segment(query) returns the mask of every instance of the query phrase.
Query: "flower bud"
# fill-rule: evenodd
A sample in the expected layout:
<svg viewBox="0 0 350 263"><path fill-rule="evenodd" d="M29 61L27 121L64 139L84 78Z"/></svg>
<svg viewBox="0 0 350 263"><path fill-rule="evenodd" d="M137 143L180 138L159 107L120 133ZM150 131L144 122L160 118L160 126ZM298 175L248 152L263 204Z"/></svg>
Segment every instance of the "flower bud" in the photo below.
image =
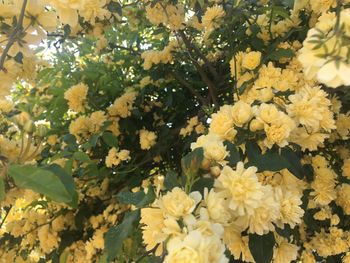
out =
<svg viewBox="0 0 350 263"><path fill-rule="evenodd" d="M23 127L29 120L30 122L30 115L26 112L21 112L21 113L14 116L13 120L18 126Z"/></svg>
<svg viewBox="0 0 350 263"><path fill-rule="evenodd" d="M23 130L30 134L34 132L36 127L35 126L33 121L30 120L26 122L23 126Z"/></svg>
<svg viewBox="0 0 350 263"><path fill-rule="evenodd" d="M221 171L220 167L218 166L214 166L210 168L210 172L214 177L218 177L220 175Z"/></svg>
<svg viewBox="0 0 350 263"><path fill-rule="evenodd" d="M46 136L46 135L48 131L48 127L46 125L40 124L42 125L38 125L36 129L36 135L40 137L42 137Z"/></svg>

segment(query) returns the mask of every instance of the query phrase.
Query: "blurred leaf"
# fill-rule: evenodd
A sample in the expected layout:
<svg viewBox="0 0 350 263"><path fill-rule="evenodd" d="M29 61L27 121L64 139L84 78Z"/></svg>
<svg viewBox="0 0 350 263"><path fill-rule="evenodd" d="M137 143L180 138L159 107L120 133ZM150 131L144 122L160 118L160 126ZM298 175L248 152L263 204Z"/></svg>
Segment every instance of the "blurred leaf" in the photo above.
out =
<svg viewBox="0 0 350 263"><path fill-rule="evenodd" d="M169 191L176 187L181 187L181 186L177 179L177 173L171 170L169 170L166 175L164 181L164 185L168 191Z"/></svg>
<svg viewBox="0 0 350 263"><path fill-rule="evenodd" d="M108 3L107 8L110 12L115 13L116 13L120 16L122 16L122 6L117 2L112 1Z"/></svg>
<svg viewBox="0 0 350 263"><path fill-rule="evenodd" d="M281 59L282 58L290 58L294 56L295 55L293 51L294 50L289 49L279 48L275 50L274 50L267 55L267 59L274 60L272 61L277 61Z"/></svg>
<svg viewBox="0 0 350 263"><path fill-rule="evenodd" d="M232 143L228 141L225 141L224 144L229 153L229 156L228 156L224 159L227 160L229 165L230 166L232 167L236 165L241 159L239 152L236 146Z"/></svg>
<svg viewBox="0 0 350 263"><path fill-rule="evenodd" d="M186 155L181 159L181 163L182 169L185 175L195 175L198 171L201 165L204 158L204 153L203 148L200 147L195 149L191 152Z"/></svg>
<svg viewBox="0 0 350 263"><path fill-rule="evenodd" d="M44 195L55 201L69 204L75 207L77 200L77 194L75 190L73 178L66 173L65 170L56 165L44 168L40 168L32 165L10 165L8 173L14 180L15 184L19 187L33 190L33 191Z"/></svg>
<svg viewBox="0 0 350 263"><path fill-rule="evenodd" d="M108 259L109 261L113 261L120 252L124 241L130 234L133 228L134 223L139 220L140 212L139 210L137 210L130 212L126 213L126 214L122 223L116 226L110 228L105 235L104 239L105 243L105 249L108 255Z"/></svg>
<svg viewBox="0 0 350 263"><path fill-rule="evenodd" d="M90 163L91 161L89 157L85 152L79 151L77 153L76 151L73 155L73 158L83 163Z"/></svg>
<svg viewBox="0 0 350 263"><path fill-rule="evenodd" d="M289 171L295 176L299 179L303 179L304 175L304 170L301 163L301 157L298 156L292 149L288 147L284 147L281 151L281 155L286 159L287 159L290 164L288 168Z"/></svg>
<svg viewBox="0 0 350 263"><path fill-rule="evenodd" d="M251 234L249 234L249 248L252 255L256 263L270 263L272 259L273 255L273 250L275 242L275 239L272 231L267 234L263 235Z"/></svg>
<svg viewBox="0 0 350 263"><path fill-rule="evenodd" d="M110 132L104 132L102 136L102 139L107 145L111 147L115 147L118 148L118 141L117 137L116 137Z"/></svg>
<svg viewBox="0 0 350 263"><path fill-rule="evenodd" d="M0 202L4 200L5 198L5 187L4 180L1 176L0 179Z"/></svg>
<svg viewBox="0 0 350 263"><path fill-rule="evenodd" d="M283 169L291 167L290 166L290 164L287 159L282 156L276 152L269 150L264 154L262 154L260 149L258 145L255 141L248 141L246 144L246 150L248 157L249 162L248 162L247 166L254 166L258 168L258 172L267 171L279 171Z"/></svg>
<svg viewBox="0 0 350 263"><path fill-rule="evenodd" d="M118 193L117 198L120 203L136 205L134 206L138 207L142 207L147 205L151 203L155 200L156 197L154 191L152 187L148 187L147 195L144 191L139 191L134 193L127 190Z"/></svg>
<svg viewBox="0 0 350 263"><path fill-rule="evenodd" d="M204 188L208 188L209 191L212 187L213 188L214 183L214 179L212 178L201 177L196 181L195 182L191 188L191 191L199 191L203 196L204 192Z"/></svg>

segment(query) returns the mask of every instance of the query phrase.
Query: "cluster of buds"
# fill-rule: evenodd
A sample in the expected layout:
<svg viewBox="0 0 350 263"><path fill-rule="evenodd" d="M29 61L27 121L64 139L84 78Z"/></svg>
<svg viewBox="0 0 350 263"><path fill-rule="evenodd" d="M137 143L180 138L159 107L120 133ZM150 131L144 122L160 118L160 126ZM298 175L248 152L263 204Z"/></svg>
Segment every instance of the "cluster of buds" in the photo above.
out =
<svg viewBox="0 0 350 263"><path fill-rule="evenodd" d="M34 135L35 137L42 138L46 136L48 131L48 127L44 124L40 124L36 125L27 112L20 112L22 113L16 115L13 117L13 121L18 127L21 131L26 133L30 135Z"/></svg>

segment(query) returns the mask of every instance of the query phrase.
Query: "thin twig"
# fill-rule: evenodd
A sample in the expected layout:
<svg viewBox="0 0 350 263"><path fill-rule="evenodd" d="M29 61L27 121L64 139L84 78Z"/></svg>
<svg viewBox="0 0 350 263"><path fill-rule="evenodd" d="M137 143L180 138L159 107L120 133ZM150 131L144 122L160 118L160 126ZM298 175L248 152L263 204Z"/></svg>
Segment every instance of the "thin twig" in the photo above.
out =
<svg viewBox="0 0 350 263"><path fill-rule="evenodd" d="M25 10L27 3L28 0L23 0L23 2L20 15L17 23L16 26L10 36L8 40L8 42L0 58L0 70L4 70L4 66L3 68L6 58L6 57L10 49L14 43L19 33L22 33L23 29L23 22L25 11Z"/></svg>
<svg viewBox="0 0 350 263"><path fill-rule="evenodd" d="M196 45L189 40L184 32L185 31L180 30L179 33L181 37L184 41L186 46L187 46L186 43L193 49L200 58L204 61L205 65L207 65L210 72L216 80L218 80L220 79L219 75L214 68L211 63L207 58L200 50Z"/></svg>
<svg viewBox="0 0 350 263"><path fill-rule="evenodd" d="M22 163L22 161L24 162L27 155L30 149L31 146L32 136L33 138L32 134L28 134L30 135L28 136L25 149L19 157L19 159Z"/></svg>
<svg viewBox="0 0 350 263"><path fill-rule="evenodd" d="M207 104L207 102L204 97L199 94L192 86L192 85L179 75L178 73L174 72L173 74L176 80L190 91L192 94L193 95L198 98L203 106L206 106Z"/></svg>
<svg viewBox="0 0 350 263"><path fill-rule="evenodd" d="M61 213L57 213L55 216L48 221L44 223L40 224L37 225L37 226L23 234L23 236L25 236L29 234L43 226L50 224L57 218L61 215L63 214Z"/></svg>
<svg viewBox="0 0 350 263"><path fill-rule="evenodd" d="M41 146L41 141L40 141L37 146L35 150L27 157L26 156L25 161L30 161L30 160L35 158L38 153L38 152L40 149L42 145Z"/></svg>
<svg viewBox="0 0 350 263"><path fill-rule="evenodd" d="M12 208L12 204L9 208L9 209L6 214L2 220L0 224L0 229L1 229L3 225L11 210Z"/></svg>
<svg viewBox="0 0 350 263"><path fill-rule="evenodd" d="M193 63L200 75L202 79L207 85L209 90L209 94L211 99L214 104L216 109L220 108L216 97L216 91L217 89L215 85L209 78L201 66L196 59L194 59L191 55L192 51L191 53L192 48L191 44L187 38L182 38L185 45L190 55L189 57L190 59Z"/></svg>

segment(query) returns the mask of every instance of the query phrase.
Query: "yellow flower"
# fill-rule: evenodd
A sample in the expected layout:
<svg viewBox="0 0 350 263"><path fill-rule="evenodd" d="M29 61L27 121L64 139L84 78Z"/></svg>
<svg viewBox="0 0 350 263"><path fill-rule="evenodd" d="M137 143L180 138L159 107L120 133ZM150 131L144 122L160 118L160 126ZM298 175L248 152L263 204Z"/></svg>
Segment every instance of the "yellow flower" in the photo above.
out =
<svg viewBox="0 0 350 263"><path fill-rule="evenodd" d="M255 262L251 254L248 243L249 242L248 237L249 236L241 236L241 235L240 231L235 228L235 227L231 225L231 226L225 228L223 238L224 242L230 251L234 258L234 259L238 260L241 259L245 262Z"/></svg>
<svg viewBox="0 0 350 263"><path fill-rule="evenodd" d="M350 158L349 158L345 160L344 159L344 163L342 167L342 175L347 178L350 179Z"/></svg>
<svg viewBox="0 0 350 263"><path fill-rule="evenodd" d="M38 238L40 243L40 247L44 253L48 253L52 251L53 249L58 247L59 238L57 235L57 233L52 231L52 229L50 229L50 225L43 225L45 226L41 226L38 231Z"/></svg>
<svg viewBox="0 0 350 263"><path fill-rule="evenodd" d="M281 147L283 147L288 144L288 140L291 133L295 128L295 124L293 120L287 115L283 112L278 110L274 104L267 104L263 103L258 107L254 107L253 109L255 113L257 120L264 123L264 130L266 134L266 138L264 141L265 145L270 148L275 144Z"/></svg>
<svg viewBox="0 0 350 263"><path fill-rule="evenodd" d="M108 108L108 112L110 116L116 117L125 118L131 115L131 111L133 108L133 104L136 98L137 94L137 93L131 90L130 90L126 92L122 95L122 96L116 99L115 100L113 104Z"/></svg>
<svg viewBox="0 0 350 263"><path fill-rule="evenodd" d="M164 263L189 263L208 262L227 263L228 261L224 253L225 251L225 247L217 236L204 236L198 231L192 231L183 239L176 237L170 239L167 245L167 249L168 253L165 258Z"/></svg>
<svg viewBox="0 0 350 263"><path fill-rule="evenodd" d="M157 203L164 213L173 217L178 218L188 215L193 212L196 206L201 200L201 196L199 192L193 192L188 196L181 188L175 187L169 192L165 195L160 198Z"/></svg>
<svg viewBox="0 0 350 263"><path fill-rule="evenodd" d="M157 208L141 208L141 215L140 224L142 224L142 231L143 241L146 245L146 250L149 251L153 249L157 244L160 244L157 249L155 253L158 256L162 254L163 248L162 244L168 237L170 233L163 232L164 229L167 229L166 224L166 220L161 209ZM173 220L172 226L175 227L175 232L180 232L180 229L175 220ZM172 232L171 230L166 232Z"/></svg>
<svg viewBox="0 0 350 263"><path fill-rule="evenodd" d="M58 136L56 135L51 135L49 136L48 136L47 140L48 144L52 146L56 144L58 140Z"/></svg>
<svg viewBox="0 0 350 263"><path fill-rule="evenodd" d="M157 138L157 134L156 136L155 132L150 131L143 129L141 130L140 131L140 143L141 149L145 150L149 150L151 147L155 145Z"/></svg>
<svg viewBox="0 0 350 263"><path fill-rule="evenodd" d="M204 201L206 208L206 209L202 208L201 213L205 211L206 211L208 217L212 222L219 223L224 225L228 223L231 218L230 212L229 211L227 202L222 194L216 192L212 188L209 192L207 188L205 188L204 193Z"/></svg>
<svg viewBox="0 0 350 263"><path fill-rule="evenodd" d="M337 187L337 197L336 202L343 210L346 215L350 215L350 201L349 197L350 193L350 185L348 184L341 184L341 185Z"/></svg>
<svg viewBox="0 0 350 263"><path fill-rule="evenodd" d="M83 112L85 111L85 107L84 103L86 99L86 97L88 93L88 86L82 83L78 83L80 84L75 85L70 88L64 93L64 97L68 102L69 108L74 111L79 112Z"/></svg>
<svg viewBox="0 0 350 263"><path fill-rule="evenodd" d="M261 52L257 51L252 51L248 53L245 53L243 56L242 65L245 69L252 70L256 68L260 63L261 59Z"/></svg>
<svg viewBox="0 0 350 263"><path fill-rule="evenodd" d="M350 128L350 114L348 113L346 114L339 114L337 117L335 124L336 124L336 128L337 132L342 139L347 139L349 134Z"/></svg>
<svg viewBox="0 0 350 263"><path fill-rule="evenodd" d="M302 204L301 198L301 194L296 191L288 191L287 189L283 189L279 187L275 189L277 196L278 194L278 199L280 203L280 214L279 223L281 228L284 228L284 224L288 224L293 228L302 222L302 218L304 214L304 210L300 207Z"/></svg>
<svg viewBox="0 0 350 263"><path fill-rule="evenodd" d="M336 199L336 194L337 194L335 189L336 179L335 181L336 176L335 172L329 168L328 167L322 168L316 168L314 167L315 174L315 178L313 182L311 184L312 189L313 187L313 191L309 194L314 197L315 202L321 205L327 205L332 201Z"/></svg>
<svg viewBox="0 0 350 263"><path fill-rule="evenodd" d="M236 131L233 126L234 123L232 107L229 105L223 105L217 113L212 114L212 120L210 124L209 131L209 132L217 135L222 139L233 140L237 132Z"/></svg>
<svg viewBox="0 0 350 263"><path fill-rule="evenodd" d="M310 133L307 131L305 127L295 129L290 136L289 141L297 144L301 146L302 150L304 151L307 149L311 151L317 150L317 148L322 146L325 139L329 138L329 134L321 133L320 132Z"/></svg>
<svg viewBox="0 0 350 263"><path fill-rule="evenodd" d="M7 113L8 113L14 108L14 104L10 101L5 99L0 99L0 112Z"/></svg>
<svg viewBox="0 0 350 263"><path fill-rule="evenodd" d="M310 6L311 10L317 13L324 13L328 11L331 7L335 7L336 3L336 0L310 0Z"/></svg>
<svg viewBox="0 0 350 263"><path fill-rule="evenodd" d="M105 18L109 18L111 14L105 7L108 1L104 0L84 0L80 6L79 11L79 15L83 17L85 21L86 21L93 25L95 24L95 20L98 19L102 20Z"/></svg>
<svg viewBox="0 0 350 263"><path fill-rule="evenodd" d="M297 259L299 247L293 244L289 243L287 239L282 238L278 238L277 241L278 246L274 247L273 256L273 262L276 263L288 263L293 261Z"/></svg>
<svg viewBox="0 0 350 263"><path fill-rule="evenodd" d="M119 151L114 147L109 150L109 151L105 162L107 167L117 166L123 161L129 160L130 158L129 154L131 153L127 150L123 150Z"/></svg>
<svg viewBox="0 0 350 263"><path fill-rule="evenodd" d="M233 106L231 110L232 114L233 121L234 123L237 127L241 127L246 123L253 117L253 113L252 109L250 105L242 101L237 101Z"/></svg>
<svg viewBox="0 0 350 263"><path fill-rule="evenodd" d="M257 168L255 167L250 167L247 169L244 168L244 164L240 161L237 165L236 170L232 170L230 167L226 166L222 169L220 176L216 179L214 185L218 192L222 192L229 202L228 207L239 215L242 216L248 214L248 215L253 213L255 208L257 208L262 200L263 195L262 186L259 182L256 174Z"/></svg>
<svg viewBox="0 0 350 263"><path fill-rule="evenodd" d="M249 226L248 233L255 233L261 235L268 233L270 231L274 231L275 227L273 223L277 221L280 215L280 204L276 198L274 190L270 185L266 185L261 188L262 195L261 202L259 202L257 207L253 211L252 215L246 215L241 217L236 220L235 224L241 226L242 230Z"/></svg>
<svg viewBox="0 0 350 263"><path fill-rule="evenodd" d="M82 0L50 0L50 4L55 8L57 12L61 23L70 25L73 28L77 26L78 22L78 11L76 11L80 8Z"/></svg>
<svg viewBox="0 0 350 263"><path fill-rule="evenodd" d="M205 28L209 31L211 31L219 27L221 21L226 14L225 13L225 12L221 6L216 5L212 7L208 7L202 18L202 23Z"/></svg>
<svg viewBox="0 0 350 263"><path fill-rule="evenodd" d="M229 153L227 152L226 147L223 143L223 142L218 135L211 133L207 134L209 135L203 135L198 138L196 142L191 144L191 149L193 150L200 147L203 147L204 151L204 156L206 160L210 161L214 161L222 163L224 162L224 160Z"/></svg>

